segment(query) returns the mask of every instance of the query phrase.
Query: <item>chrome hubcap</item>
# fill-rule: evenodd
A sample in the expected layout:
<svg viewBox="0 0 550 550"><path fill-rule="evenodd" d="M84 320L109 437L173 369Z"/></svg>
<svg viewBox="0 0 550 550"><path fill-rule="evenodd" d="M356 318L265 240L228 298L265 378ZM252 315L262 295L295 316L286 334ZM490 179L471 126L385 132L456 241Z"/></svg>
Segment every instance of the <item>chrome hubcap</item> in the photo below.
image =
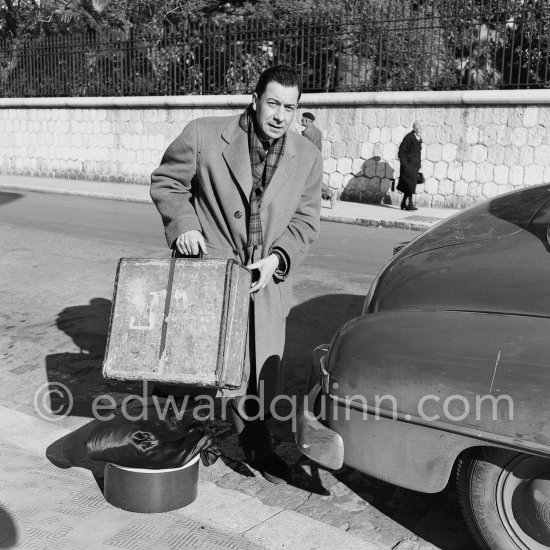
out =
<svg viewBox="0 0 550 550"><path fill-rule="evenodd" d="M519 455L510 462L502 473L497 486L497 504L501 518L511 537L522 550L548 550L550 546L550 460L526 455Z"/></svg>

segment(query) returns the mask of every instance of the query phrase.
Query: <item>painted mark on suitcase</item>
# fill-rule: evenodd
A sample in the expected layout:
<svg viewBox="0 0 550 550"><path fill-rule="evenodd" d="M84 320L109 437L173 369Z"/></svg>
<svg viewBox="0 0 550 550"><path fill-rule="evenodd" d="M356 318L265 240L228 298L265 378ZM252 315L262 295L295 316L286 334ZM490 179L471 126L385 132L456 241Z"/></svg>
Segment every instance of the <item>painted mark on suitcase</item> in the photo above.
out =
<svg viewBox="0 0 550 550"><path fill-rule="evenodd" d="M157 308L158 304L162 301L164 303L167 294L166 290L160 290L162 291L150 292L152 298L149 304L148 311L148 324L144 325L140 325L136 324L136 316L130 316L129 325L129 330L145 330L150 331L154 329L156 325L158 309Z"/></svg>

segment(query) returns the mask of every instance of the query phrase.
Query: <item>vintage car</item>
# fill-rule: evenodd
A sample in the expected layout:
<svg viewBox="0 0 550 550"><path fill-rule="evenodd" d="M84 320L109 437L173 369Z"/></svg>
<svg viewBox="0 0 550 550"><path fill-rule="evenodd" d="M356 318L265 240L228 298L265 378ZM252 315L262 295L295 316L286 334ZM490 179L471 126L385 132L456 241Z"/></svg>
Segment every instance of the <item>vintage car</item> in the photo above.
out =
<svg viewBox="0 0 550 550"><path fill-rule="evenodd" d="M413 490L430 493L442 491L455 475L464 516L481 548L535 550L550 548L550 185L540 185L502 195L461 212L419 235L411 242L400 245L370 287L361 316L347 322L334 337L331 344L317 349L305 404L299 414L296 438L299 448L308 457L326 467L336 469L345 464L371 476Z"/></svg>

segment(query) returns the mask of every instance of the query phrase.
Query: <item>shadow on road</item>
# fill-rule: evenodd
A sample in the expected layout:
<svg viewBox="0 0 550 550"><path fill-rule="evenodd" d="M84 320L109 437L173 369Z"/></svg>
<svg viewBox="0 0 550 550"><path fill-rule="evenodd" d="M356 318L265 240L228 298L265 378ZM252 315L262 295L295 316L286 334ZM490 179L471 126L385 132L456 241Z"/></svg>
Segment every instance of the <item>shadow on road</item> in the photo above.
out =
<svg viewBox="0 0 550 550"><path fill-rule="evenodd" d="M476 543L469 533L467 526L463 520L453 481L454 475L450 478L449 484L444 491L434 494L426 494L405 489L376 479L346 467L336 474L337 479L351 489L354 493L391 519L441 550L471 550L477 548Z"/></svg>
<svg viewBox="0 0 550 550"><path fill-rule="evenodd" d="M0 206L10 203L19 199L23 198L23 195L18 193L10 192L0 192Z"/></svg>
<svg viewBox="0 0 550 550"><path fill-rule="evenodd" d="M284 356L285 372L285 392L289 395L302 395L305 389L311 368L313 349L322 344L329 344L336 333L342 326L346 322L361 314L364 299L364 295L340 294L328 294L311 299L293 307L287 319L287 332Z"/></svg>
<svg viewBox="0 0 550 550"><path fill-rule="evenodd" d="M80 349L78 353L70 352L51 354L46 357L45 362L50 389L51 409L56 414L66 414L69 404L67 390L57 391L60 383L67 389L73 401L70 415L94 418L92 407L95 398L104 394L112 395L116 401L128 394L142 395L142 384L105 379L102 375L102 364L106 346L111 308L111 301L103 298L92 298L88 304L67 307L60 312L56 319L56 327L67 334Z"/></svg>
<svg viewBox="0 0 550 550"><path fill-rule="evenodd" d="M10 514L4 509L0 507L0 549L5 549L12 548L16 546L18 542L17 538L17 529L13 520Z"/></svg>

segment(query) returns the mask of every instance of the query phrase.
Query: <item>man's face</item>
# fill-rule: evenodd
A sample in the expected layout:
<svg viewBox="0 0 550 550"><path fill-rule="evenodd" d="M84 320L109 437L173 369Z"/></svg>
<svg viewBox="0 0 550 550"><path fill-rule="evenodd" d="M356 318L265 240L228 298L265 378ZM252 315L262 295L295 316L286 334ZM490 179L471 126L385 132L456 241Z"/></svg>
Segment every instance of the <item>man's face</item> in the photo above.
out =
<svg viewBox="0 0 550 550"><path fill-rule="evenodd" d="M306 117L302 117L301 122L302 126L304 126L306 127L310 125L312 121L308 118Z"/></svg>
<svg viewBox="0 0 550 550"><path fill-rule="evenodd" d="M254 93L253 95L253 107L255 111L257 125L261 134L259 138L272 140L277 139L283 136L289 128L295 115L297 107L299 95L298 87L286 87L274 81L268 83L264 92L260 98Z"/></svg>

